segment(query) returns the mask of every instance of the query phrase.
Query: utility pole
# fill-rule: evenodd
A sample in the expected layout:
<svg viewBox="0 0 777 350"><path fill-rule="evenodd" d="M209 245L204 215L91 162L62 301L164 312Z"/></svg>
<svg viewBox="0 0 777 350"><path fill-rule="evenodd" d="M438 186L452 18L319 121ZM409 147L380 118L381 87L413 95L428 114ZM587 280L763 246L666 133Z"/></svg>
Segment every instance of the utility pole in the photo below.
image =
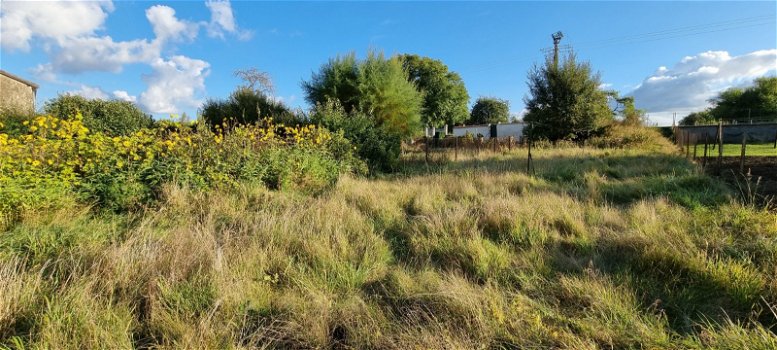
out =
<svg viewBox="0 0 777 350"><path fill-rule="evenodd" d="M560 30L552 35L554 46L553 60L554 62L554 69L558 70L558 62L559 44L562 38L563 38L563 34Z"/></svg>

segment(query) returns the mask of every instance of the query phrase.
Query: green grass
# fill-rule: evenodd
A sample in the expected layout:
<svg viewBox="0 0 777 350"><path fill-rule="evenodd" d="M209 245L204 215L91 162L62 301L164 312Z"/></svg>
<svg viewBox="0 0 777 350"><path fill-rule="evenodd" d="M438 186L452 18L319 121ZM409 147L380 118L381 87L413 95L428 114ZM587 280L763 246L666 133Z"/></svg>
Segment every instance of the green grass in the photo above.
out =
<svg viewBox="0 0 777 350"><path fill-rule="evenodd" d="M315 196L247 184L231 190L202 192L166 187L160 207L118 216L72 205L64 209L22 213L19 221L0 235L0 347L76 349L103 348L553 348L584 349L639 348L704 349L771 349L777 347L774 327L777 322L777 215L756 207L738 204L727 186L700 173L695 166L677 155L652 151L574 149L535 150L536 177L525 174L526 149L507 153L459 154L457 162L438 155L429 166L417 155L406 156L401 173L373 178L344 178L331 190Z"/></svg>
<svg viewBox="0 0 777 350"><path fill-rule="evenodd" d="M767 144L748 144L746 147L746 156L766 156L777 157L777 150L772 142ZM723 144L723 156L741 156L741 144ZM708 153L710 157L718 157L718 152L717 148L713 150L709 148ZM697 156L701 157L704 151L703 150L704 146L702 145L697 146ZM693 147L691 147L690 152L693 153Z"/></svg>

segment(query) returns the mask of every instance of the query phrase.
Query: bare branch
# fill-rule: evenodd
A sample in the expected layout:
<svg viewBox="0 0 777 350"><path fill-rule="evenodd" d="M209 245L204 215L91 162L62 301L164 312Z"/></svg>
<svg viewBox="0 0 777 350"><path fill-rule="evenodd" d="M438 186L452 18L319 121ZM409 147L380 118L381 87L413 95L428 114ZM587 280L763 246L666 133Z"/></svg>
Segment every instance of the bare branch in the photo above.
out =
<svg viewBox="0 0 777 350"><path fill-rule="evenodd" d="M274 86L269 73L253 68L248 68L246 69L241 69L235 70L234 75L242 79L245 83L244 87L252 90L261 92L265 94L272 95L274 92Z"/></svg>

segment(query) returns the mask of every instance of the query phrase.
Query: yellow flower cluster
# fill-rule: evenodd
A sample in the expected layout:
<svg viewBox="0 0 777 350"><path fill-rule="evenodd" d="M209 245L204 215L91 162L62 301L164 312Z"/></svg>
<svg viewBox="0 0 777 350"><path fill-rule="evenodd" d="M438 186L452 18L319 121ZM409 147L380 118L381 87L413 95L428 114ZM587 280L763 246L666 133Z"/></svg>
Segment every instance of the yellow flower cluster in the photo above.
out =
<svg viewBox="0 0 777 350"><path fill-rule="evenodd" d="M172 162L187 169L213 167L237 154L243 154L269 147L325 147L331 136L328 131L311 125L292 127L274 124L270 119L263 120L261 124L239 126L227 131L217 127L214 132L208 129L196 130L190 126L176 123L166 123L170 128L143 129L130 135L110 137L100 133L92 133L82 124L82 119L80 115L68 121L49 116L39 116L24 122L21 133L7 134L4 125L0 125L0 185L7 179L26 179L25 183L32 185L39 179L56 179L67 184L77 184L82 177L101 174L110 175L118 171L145 171L154 167L157 160Z"/></svg>

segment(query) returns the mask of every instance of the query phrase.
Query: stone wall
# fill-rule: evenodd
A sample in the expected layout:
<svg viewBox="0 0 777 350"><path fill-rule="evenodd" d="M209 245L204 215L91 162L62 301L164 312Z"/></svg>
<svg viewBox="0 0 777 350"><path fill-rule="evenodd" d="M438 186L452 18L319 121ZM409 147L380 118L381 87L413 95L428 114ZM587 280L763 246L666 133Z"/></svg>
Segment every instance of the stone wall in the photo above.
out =
<svg viewBox="0 0 777 350"><path fill-rule="evenodd" d="M9 112L25 114L32 114L35 110L35 91L33 87L3 74L0 74L0 112L4 113Z"/></svg>

